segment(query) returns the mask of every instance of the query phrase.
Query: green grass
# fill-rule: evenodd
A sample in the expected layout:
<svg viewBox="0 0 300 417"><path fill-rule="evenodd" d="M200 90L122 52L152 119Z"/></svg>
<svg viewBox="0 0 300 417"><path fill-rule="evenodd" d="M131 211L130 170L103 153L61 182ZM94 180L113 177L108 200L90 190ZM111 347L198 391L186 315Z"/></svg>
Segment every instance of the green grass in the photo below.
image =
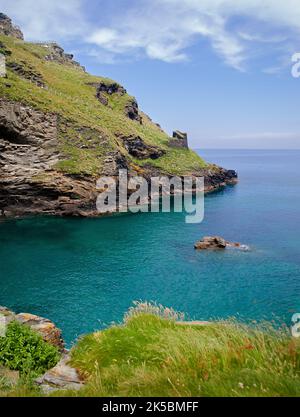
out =
<svg viewBox="0 0 300 417"><path fill-rule="evenodd" d="M300 396L300 340L291 337L287 328L276 329L269 323L250 326L231 320L211 323L207 325L178 324L176 320L182 320L183 315L173 310L147 304L139 304L126 315L123 323L81 338L72 350L71 364L78 369L85 380L85 386L79 391L58 391L51 395L60 396L156 396L175 397L188 396L205 397L228 396L233 397L256 396ZM41 395L37 388L24 382L13 388L0 390L0 395L15 396Z"/></svg>
<svg viewBox="0 0 300 417"><path fill-rule="evenodd" d="M54 62L48 62L44 58L49 51L43 46L24 42L10 37L0 36L0 40L12 54L6 57L7 62L16 62L40 74L47 88L43 89L28 80L21 78L8 68L8 79L0 78L0 96L15 101L21 102L43 111L57 114L72 127L75 132L78 128L83 127L93 130L96 137L98 135L107 139L104 143L100 141L96 149L87 142L82 150L82 140L78 144L78 134L69 136L65 131L59 135L60 142L59 149L65 157L65 161L60 162L55 169L68 173L96 175L100 173L103 163L103 157L109 150L121 150L130 162L132 159L117 141L117 134L130 135L139 135L148 145L155 145L167 151L167 155L155 161L149 160L147 164L166 170L171 174L187 174L195 169L204 165L203 161L191 151L185 150L174 150L168 147L169 137L150 121L144 119L143 125L131 120L124 115L125 106L133 98L127 94L121 96L117 94L107 95L108 101L108 106L102 105L95 97L95 87L89 83L112 82L109 79L90 75L78 68L70 65L64 65Z"/></svg>
<svg viewBox="0 0 300 417"><path fill-rule="evenodd" d="M232 321L213 323L205 326L189 325L178 325L174 320L179 317L170 310L152 309L147 307L145 313L140 307L128 315L123 325L117 326L83 337L72 351L72 364L78 368L87 381L86 386L78 393L67 392L67 395L92 396L264 396L300 396L300 345L298 340L292 338L286 328L276 330L269 324L252 327Z"/></svg>

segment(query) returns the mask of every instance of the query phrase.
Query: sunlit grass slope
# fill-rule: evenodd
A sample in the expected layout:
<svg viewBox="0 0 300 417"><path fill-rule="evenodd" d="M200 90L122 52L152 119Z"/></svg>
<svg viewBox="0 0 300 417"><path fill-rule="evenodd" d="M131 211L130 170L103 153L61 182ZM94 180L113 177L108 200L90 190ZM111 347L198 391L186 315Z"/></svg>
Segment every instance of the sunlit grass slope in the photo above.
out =
<svg viewBox="0 0 300 417"><path fill-rule="evenodd" d="M71 137L75 140L70 142L70 132L66 140L66 132L60 132L60 151L66 155L66 161L59 164L56 169L69 173L98 174L101 168L103 157L109 151L120 149L120 145L116 138L120 133L124 135L139 135L147 144L157 146L167 151L166 155L154 161L133 161L140 165L151 164L165 172L177 174L187 174L206 166L205 162L192 151L188 150L179 151L168 146L169 137L154 123L146 119L143 124L131 120L124 115L124 109L132 97L127 94L122 96L117 94L107 95L108 106L104 106L97 100L95 92L95 84L102 82L111 83L110 79L93 76L74 66L45 60L45 56L50 52L44 46L25 42L6 36L0 36L0 52L10 51L6 56L7 63L17 63L29 71L33 71L40 75L46 87L41 88L29 80L21 77L8 67L7 72L8 78L0 78L0 96L32 106L43 111L56 113L68 122L69 129L73 130ZM91 129L106 140L87 142L85 137L79 137L78 131L80 127ZM124 147L121 151L131 160Z"/></svg>
<svg viewBox="0 0 300 417"><path fill-rule="evenodd" d="M254 328L231 321L201 325L178 325L174 320L147 313L137 312L127 318L124 325L112 327L106 330L83 337L74 349L72 362L81 372L87 380L86 388L75 395L92 396L300 396L300 341L292 338L287 329L275 330L270 324Z"/></svg>

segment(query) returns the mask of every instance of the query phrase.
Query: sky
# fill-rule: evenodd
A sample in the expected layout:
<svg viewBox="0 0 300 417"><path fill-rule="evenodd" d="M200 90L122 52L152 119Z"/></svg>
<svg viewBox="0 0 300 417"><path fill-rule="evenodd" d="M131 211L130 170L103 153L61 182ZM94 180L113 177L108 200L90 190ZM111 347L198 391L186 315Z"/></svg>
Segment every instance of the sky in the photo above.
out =
<svg viewBox="0 0 300 417"><path fill-rule="evenodd" d="M190 146L194 148L300 149L300 120L299 113L300 91L300 77L293 77L292 69L300 60L300 0L63 0L0 0L0 10L10 16L22 29L27 41L56 41L75 56L89 72L114 79L124 85L130 94L136 97L142 110L146 112L170 134L174 129L188 132ZM300 75L300 65L294 68L293 75Z"/></svg>

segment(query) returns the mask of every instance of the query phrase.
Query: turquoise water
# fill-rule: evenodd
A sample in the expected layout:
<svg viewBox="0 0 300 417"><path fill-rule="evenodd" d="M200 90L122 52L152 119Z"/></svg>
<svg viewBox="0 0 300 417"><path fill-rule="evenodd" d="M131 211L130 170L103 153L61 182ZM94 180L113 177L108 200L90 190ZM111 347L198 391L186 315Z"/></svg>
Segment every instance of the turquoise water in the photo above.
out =
<svg viewBox="0 0 300 417"><path fill-rule="evenodd" d="M0 223L0 304L19 312L24 311L48 317L63 329L65 339L70 343L79 335L107 326L113 321L120 321L124 313L134 300L153 300L187 313L193 319L223 318L238 315L246 319L271 319L275 316L289 324L292 312L300 312L300 204L299 181L300 151L208 151L200 153L208 160L239 171L240 181L238 185L206 197L204 223L196 225L185 224L184 214L173 213L167 214L160 213L131 215L101 219L71 219L39 218L5 222ZM219 234L229 240L238 241L252 246L251 252L228 251L224 252L197 252L192 248L195 241L207 234Z"/></svg>

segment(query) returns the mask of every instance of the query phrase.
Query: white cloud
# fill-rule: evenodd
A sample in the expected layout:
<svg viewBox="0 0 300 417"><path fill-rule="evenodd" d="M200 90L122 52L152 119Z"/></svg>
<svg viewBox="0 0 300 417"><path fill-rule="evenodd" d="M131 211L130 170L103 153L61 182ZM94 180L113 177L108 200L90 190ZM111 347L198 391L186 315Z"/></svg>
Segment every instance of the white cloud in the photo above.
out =
<svg viewBox="0 0 300 417"><path fill-rule="evenodd" d="M85 0L15 0L11 2L0 0L0 7L21 25L28 39L68 39L89 44L94 52L98 50L100 56L108 56L112 62L116 57L128 59L143 56L168 62L177 62L189 59L189 47L195 44L201 39L207 39L215 52L228 65L239 70L245 70L248 60L256 58L258 49L260 58L265 49L270 49L275 45L282 45L276 51L279 61L293 49L297 50L300 31L300 0L149 0L129 1L114 0L114 12L110 12L111 0L101 0L93 10L93 15L87 15L92 2ZM274 62L270 67L279 68L278 63Z"/></svg>
<svg viewBox="0 0 300 417"><path fill-rule="evenodd" d="M5 0L0 0L0 9L20 25L23 32L27 40L59 40L64 40L73 39L82 35L87 27L88 23L84 18L82 8L83 4L83 0L15 0L11 1Z"/></svg>
<svg viewBox="0 0 300 417"><path fill-rule="evenodd" d="M108 27L102 30L113 30L113 35L108 42L100 36L92 35L87 41L93 42L102 48L117 54L133 54L144 52L148 57L169 62L174 62L187 59L187 48L197 42L197 38L206 38L218 55L222 57L226 64L239 70L243 70L248 59L252 56L257 43L268 43L272 44L288 42L290 47L291 43L295 45L300 33L300 2L296 0L286 0L282 2L274 0L140 0L138 4L126 11L121 17L117 17L111 20ZM236 19L235 24L231 23Z"/></svg>

